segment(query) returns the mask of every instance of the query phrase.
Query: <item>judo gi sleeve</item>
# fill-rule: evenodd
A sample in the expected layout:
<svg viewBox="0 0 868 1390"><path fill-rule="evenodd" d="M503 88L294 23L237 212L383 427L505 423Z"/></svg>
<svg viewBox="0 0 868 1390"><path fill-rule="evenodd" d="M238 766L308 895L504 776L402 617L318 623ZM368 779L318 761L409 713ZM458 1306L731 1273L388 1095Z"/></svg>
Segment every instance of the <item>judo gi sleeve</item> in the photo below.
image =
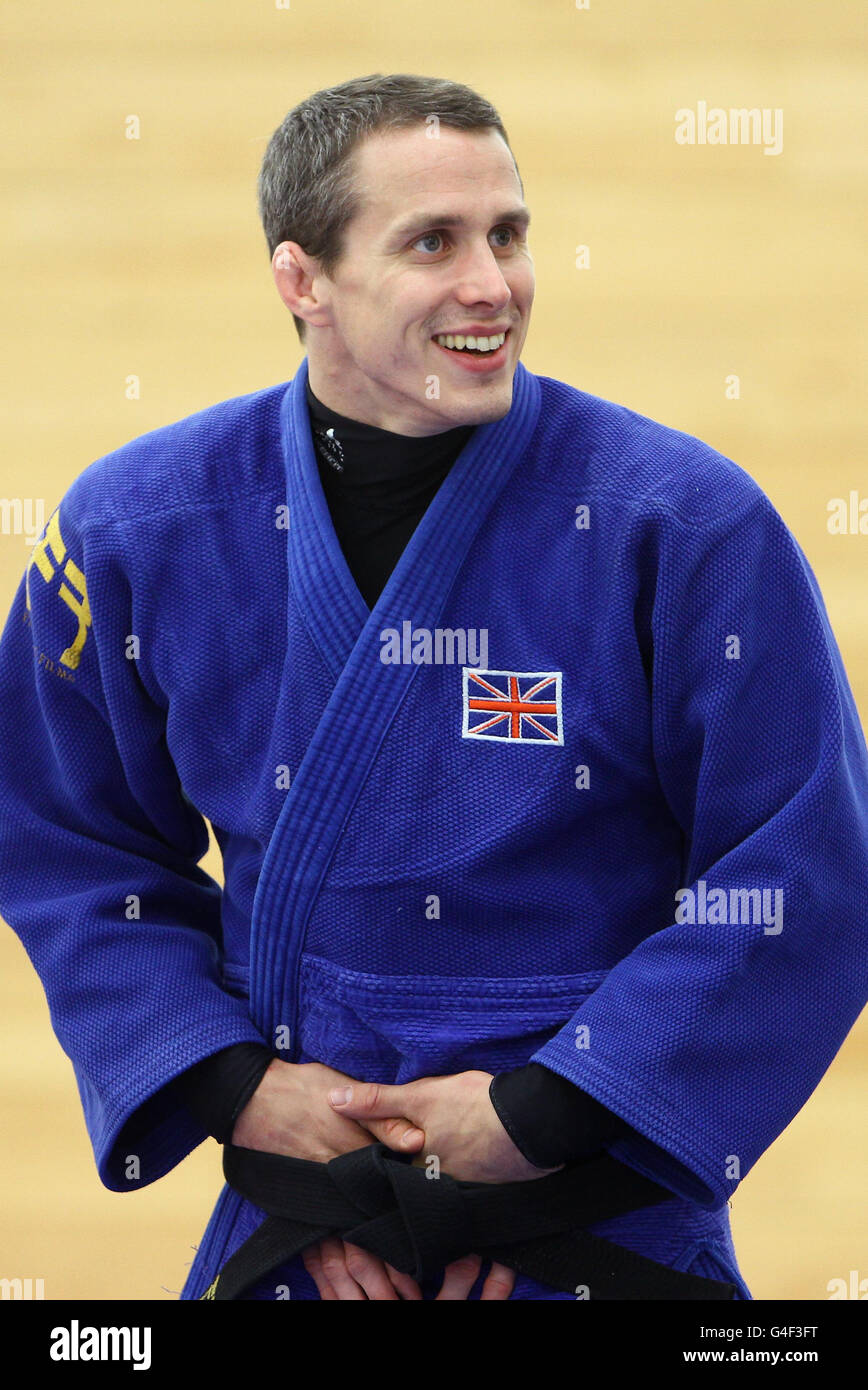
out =
<svg viewBox="0 0 868 1390"><path fill-rule="evenodd" d="M712 1210L726 1202L747 1172L810 1097L853 1025L868 995L864 930L868 916L868 752L851 691L814 574L799 546L768 499L755 486L746 503L708 520L657 517L650 625L653 641L651 692L654 755L661 787L684 836L680 882L672 885L671 925L648 934L614 966L569 1022L531 1058L574 1082L622 1117L637 1133L611 1144L608 1152L676 1192Z"/></svg>
<svg viewBox="0 0 868 1390"><path fill-rule="evenodd" d="M209 844L206 822L184 793L167 745L166 712L147 691L138 668L130 583L124 571L124 529L101 521L89 527L81 484L88 471L72 486L37 541L0 639L0 912L20 938L43 984L56 1037L72 1063L101 1181L117 1192L154 1182L207 1136L171 1082L196 1062L235 1043L265 1043L249 1018L246 1002L222 989L220 970L220 886L197 865Z"/></svg>

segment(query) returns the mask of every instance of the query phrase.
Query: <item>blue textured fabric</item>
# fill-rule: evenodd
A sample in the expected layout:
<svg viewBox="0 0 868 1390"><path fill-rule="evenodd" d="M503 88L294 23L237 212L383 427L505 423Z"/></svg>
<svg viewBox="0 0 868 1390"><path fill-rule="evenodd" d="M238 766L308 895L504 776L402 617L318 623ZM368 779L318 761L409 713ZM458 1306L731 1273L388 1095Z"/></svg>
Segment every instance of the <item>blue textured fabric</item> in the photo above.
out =
<svg viewBox="0 0 868 1390"><path fill-rule="evenodd" d="M73 1063L101 1181L119 1192L157 1180L205 1137L169 1083L195 1062L237 1041L290 1042L286 1060L318 1060L362 1079L394 1082L469 1069L496 1071L540 1061L618 1112L639 1134L610 1151L671 1189L672 1201L591 1228L643 1255L743 1284L730 1240L727 1203L738 1183L813 1092L866 1000L865 905L868 900L868 752L812 569L771 503L742 469L697 440L518 365L509 415L472 433L370 613L342 559L319 483L305 401L306 358L292 381L231 400L138 438L94 463L71 484L35 549L0 640L0 910L22 940L45 988L57 1037ZM411 627L487 630L489 682L559 674L558 739L516 716L517 737L469 735L460 664L383 664L381 633ZM224 1188L182 1294L196 1299L263 1214ZM316 1297L300 1260L264 1282L256 1297ZM206 816L224 853L224 890L197 866L207 844ZM564 1297L521 1279L514 1298ZM686 920L686 888L696 894L697 921Z"/></svg>

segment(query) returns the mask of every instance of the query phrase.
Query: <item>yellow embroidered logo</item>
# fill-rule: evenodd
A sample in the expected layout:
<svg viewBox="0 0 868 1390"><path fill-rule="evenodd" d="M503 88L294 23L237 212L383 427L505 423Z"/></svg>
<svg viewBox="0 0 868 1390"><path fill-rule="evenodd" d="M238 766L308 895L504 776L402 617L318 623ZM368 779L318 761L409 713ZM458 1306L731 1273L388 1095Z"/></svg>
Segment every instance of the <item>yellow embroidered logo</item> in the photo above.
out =
<svg viewBox="0 0 868 1390"><path fill-rule="evenodd" d="M58 508L47 523L45 536L35 545L26 573L26 607L30 611L30 568L35 564L46 583L51 583L60 570L62 578L57 594L75 616L78 624L75 638L59 657L60 664L72 670L78 669L83 647L92 621L84 573L68 554L60 532Z"/></svg>

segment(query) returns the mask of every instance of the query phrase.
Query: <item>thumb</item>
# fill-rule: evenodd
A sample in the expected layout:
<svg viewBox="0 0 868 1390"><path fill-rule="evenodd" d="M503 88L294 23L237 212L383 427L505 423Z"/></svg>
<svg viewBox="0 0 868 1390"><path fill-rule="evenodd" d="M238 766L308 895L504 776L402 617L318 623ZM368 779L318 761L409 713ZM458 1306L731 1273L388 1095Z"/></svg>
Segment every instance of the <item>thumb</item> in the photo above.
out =
<svg viewBox="0 0 868 1390"><path fill-rule="evenodd" d="M384 1120L375 1120L357 1121L377 1140L392 1149L407 1152L417 1152L424 1146L425 1136L423 1131L404 1118L391 1118Z"/></svg>
<svg viewBox="0 0 868 1390"><path fill-rule="evenodd" d="M424 1131L406 1117L406 1107L410 1099L406 1086L389 1086L376 1083L356 1083L352 1086L333 1088L327 1095L334 1111L354 1120L365 1128L377 1139L391 1148L405 1150L418 1150L425 1141Z"/></svg>
<svg viewBox="0 0 868 1390"><path fill-rule="evenodd" d="M328 1099L333 1108L343 1115L361 1121L372 1119L387 1119L403 1114L405 1100L403 1087L382 1085L377 1083L356 1083L351 1086L336 1087L328 1092Z"/></svg>

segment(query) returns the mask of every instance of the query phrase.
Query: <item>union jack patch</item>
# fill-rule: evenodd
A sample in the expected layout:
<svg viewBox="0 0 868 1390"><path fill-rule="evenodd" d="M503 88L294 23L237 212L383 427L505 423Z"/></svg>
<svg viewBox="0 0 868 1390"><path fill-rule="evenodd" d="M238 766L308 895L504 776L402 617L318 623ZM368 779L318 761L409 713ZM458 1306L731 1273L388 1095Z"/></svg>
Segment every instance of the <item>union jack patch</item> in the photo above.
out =
<svg viewBox="0 0 868 1390"><path fill-rule="evenodd" d="M563 745L561 690L562 672L522 673L502 671L482 671L467 667L463 669L463 716L462 737L505 741Z"/></svg>

